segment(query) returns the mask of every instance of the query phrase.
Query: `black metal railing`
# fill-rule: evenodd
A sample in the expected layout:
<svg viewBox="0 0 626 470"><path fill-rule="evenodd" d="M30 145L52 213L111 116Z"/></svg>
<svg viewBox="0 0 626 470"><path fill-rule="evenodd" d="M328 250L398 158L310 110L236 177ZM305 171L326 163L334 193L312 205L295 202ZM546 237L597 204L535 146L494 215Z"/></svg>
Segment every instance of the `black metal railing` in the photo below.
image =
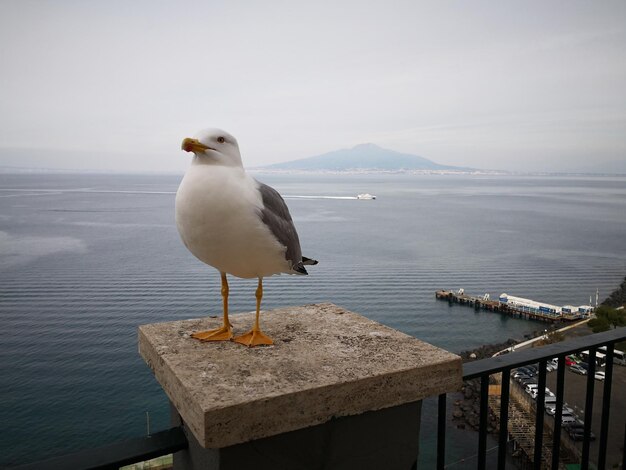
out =
<svg viewBox="0 0 626 470"><path fill-rule="evenodd" d="M15 467L15 470L57 470L61 469L70 470L116 470L123 466L140 462L176 452L188 448L188 442L182 427L176 427L141 438L137 438L98 448L89 449L30 464Z"/></svg>
<svg viewBox="0 0 626 470"><path fill-rule="evenodd" d="M597 470L606 469L606 456L613 370L614 345L626 339L626 327L573 339L540 347L520 350L515 352L481 360L465 363L463 367L463 380L480 379L480 403L477 466L479 470L486 470L487 456L487 436L489 383L491 374L501 374L501 384L497 465L497 469L505 469L507 444L509 438L508 418L511 370L530 364L539 363L536 403L534 452L532 459L534 468L540 470L542 466L545 391L546 385L546 369L547 361L553 358L558 358L556 397L551 464L552 470L558 470L559 466L561 443L562 411L564 402L565 356L589 349L584 418L584 429L582 443L581 470L588 470L595 378L596 352L599 347L606 346L606 361ZM446 467L445 458L446 393L438 397L438 424L437 469L442 470ZM626 452L624 452L622 468L626 468ZM624 438L626 443L626 430Z"/></svg>

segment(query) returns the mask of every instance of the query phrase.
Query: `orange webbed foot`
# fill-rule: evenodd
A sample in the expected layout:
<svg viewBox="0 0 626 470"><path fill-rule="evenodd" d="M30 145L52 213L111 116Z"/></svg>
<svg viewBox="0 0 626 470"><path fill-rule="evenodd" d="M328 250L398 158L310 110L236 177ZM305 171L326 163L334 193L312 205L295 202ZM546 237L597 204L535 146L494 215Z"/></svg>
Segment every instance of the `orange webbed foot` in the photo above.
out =
<svg viewBox="0 0 626 470"><path fill-rule="evenodd" d="M259 330L254 330L254 329L242 335L241 335L234 338L233 341L238 343L249 347L253 347L263 345L273 345L273 340Z"/></svg>
<svg viewBox="0 0 626 470"><path fill-rule="evenodd" d="M203 341L227 341L233 339L232 327L223 326L216 329L205 331L193 333L190 337Z"/></svg>

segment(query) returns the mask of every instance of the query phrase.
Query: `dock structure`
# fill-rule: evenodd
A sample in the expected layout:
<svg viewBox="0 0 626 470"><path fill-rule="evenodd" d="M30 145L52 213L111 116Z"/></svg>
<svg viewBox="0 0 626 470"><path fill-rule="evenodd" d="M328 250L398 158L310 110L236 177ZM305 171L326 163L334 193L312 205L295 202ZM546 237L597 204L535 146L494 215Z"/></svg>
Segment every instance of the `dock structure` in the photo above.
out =
<svg viewBox="0 0 626 470"><path fill-rule="evenodd" d="M508 315L513 317L522 318L554 323L558 323L572 321L580 319L581 315L562 312L558 314L549 312L535 311L531 311L525 308L503 302L499 300L490 300L488 293L481 297L465 294L463 288L456 292L451 290L437 290L435 294L437 299L446 300L451 303L456 303L472 307L476 310L483 309Z"/></svg>

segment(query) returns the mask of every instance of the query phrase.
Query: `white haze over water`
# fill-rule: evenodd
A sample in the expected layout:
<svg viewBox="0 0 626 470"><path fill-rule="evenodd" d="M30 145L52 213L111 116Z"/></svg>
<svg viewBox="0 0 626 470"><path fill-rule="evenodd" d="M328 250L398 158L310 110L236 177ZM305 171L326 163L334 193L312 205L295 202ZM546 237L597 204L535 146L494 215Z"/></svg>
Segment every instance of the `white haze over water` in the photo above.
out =
<svg viewBox="0 0 626 470"><path fill-rule="evenodd" d="M173 2L138 0L101 2L9 0L0 2L0 58L2 65L0 96L0 167L134 171L184 171L190 159L178 148L182 139L204 127L217 126L232 132L239 139L246 166L251 167L302 158L366 142L403 152L421 155L440 164L513 171L543 171L626 172L626 3L619 1L494 2L490 1L386 2Z"/></svg>
<svg viewBox="0 0 626 470"><path fill-rule="evenodd" d="M36 236L15 236L0 230L0 258L4 267L6 268L21 264L26 264L32 262L41 257L59 253L68 253L81 254L87 252L86 244L81 240L77 238L69 236L46 237Z"/></svg>

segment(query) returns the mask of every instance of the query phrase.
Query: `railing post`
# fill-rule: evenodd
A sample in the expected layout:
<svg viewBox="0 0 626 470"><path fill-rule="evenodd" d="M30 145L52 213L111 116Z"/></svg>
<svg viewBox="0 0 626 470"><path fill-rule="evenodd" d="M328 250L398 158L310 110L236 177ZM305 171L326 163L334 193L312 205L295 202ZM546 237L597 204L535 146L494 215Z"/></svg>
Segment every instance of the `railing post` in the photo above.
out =
<svg viewBox="0 0 626 470"><path fill-rule="evenodd" d="M557 399L554 420L555 418L555 423L553 433L552 462L552 470L559 470L559 464L561 441L562 415L562 409L564 401L564 391L565 357L566 356L562 355L558 357L557 380L557 386L556 395Z"/></svg>
<svg viewBox="0 0 626 470"><path fill-rule="evenodd" d="M484 470L486 467L486 455L487 433L488 405L489 375L485 375L481 377L480 394L480 404L479 427L479 437L478 460L478 470Z"/></svg>
<svg viewBox="0 0 626 470"><path fill-rule="evenodd" d="M625 421L624 440L622 447L624 450L622 454L622 469L626 469L626 421Z"/></svg>
<svg viewBox="0 0 626 470"><path fill-rule="evenodd" d="M502 371L500 407L500 423L498 457L498 470L504 470L506 465L506 457L508 438L508 413L510 389L510 369L506 369Z"/></svg>
<svg viewBox="0 0 626 470"><path fill-rule="evenodd" d="M599 449L598 470L604 470L606 466L606 453L608 437L608 431L610 408L613 371L614 343L607 346L605 361L606 359L605 371L604 392L602 402L602 411L600 435Z"/></svg>
<svg viewBox="0 0 626 470"><path fill-rule="evenodd" d="M534 451L534 466L535 470L541 470L542 466L543 438L544 416L545 413L544 408L546 381L546 369L547 361L544 359L539 362L539 377L537 394L536 399L536 419Z"/></svg>
<svg viewBox="0 0 626 470"><path fill-rule="evenodd" d="M440 394L438 398L438 426L437 449L437 470L444 470L445 466L445 443L446 411L446 394Z"/></svg>
<svg viewBox="0 0 626 470"><path fill-rule="evenodd" d="M595 347L589 349L589 358L587 376L586 399L584 419L584 433L582 451L581 470L588 470L589 466L590 448L590 438L594 396L595 374L595 364L596 350Z"/></svg>

